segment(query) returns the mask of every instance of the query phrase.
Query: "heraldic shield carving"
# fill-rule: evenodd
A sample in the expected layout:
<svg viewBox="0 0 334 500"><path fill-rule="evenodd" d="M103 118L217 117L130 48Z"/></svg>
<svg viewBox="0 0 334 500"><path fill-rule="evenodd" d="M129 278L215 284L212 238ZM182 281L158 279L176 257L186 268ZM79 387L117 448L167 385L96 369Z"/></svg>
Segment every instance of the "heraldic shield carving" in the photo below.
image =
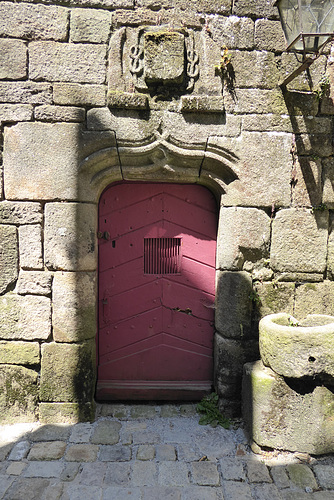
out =
<svg viewBox="0 0 334 500"><path fill-rule="evenodd" d="M194 46L194 40L192 34L186 30L171 30L163 26L144 28L139 31L137 43L130 48L130 71L133 77L133 82L136 89L143 90L161 86L178 86L180 91L188 92L193 89L195 80L199 74L199 58Z"/></svg>

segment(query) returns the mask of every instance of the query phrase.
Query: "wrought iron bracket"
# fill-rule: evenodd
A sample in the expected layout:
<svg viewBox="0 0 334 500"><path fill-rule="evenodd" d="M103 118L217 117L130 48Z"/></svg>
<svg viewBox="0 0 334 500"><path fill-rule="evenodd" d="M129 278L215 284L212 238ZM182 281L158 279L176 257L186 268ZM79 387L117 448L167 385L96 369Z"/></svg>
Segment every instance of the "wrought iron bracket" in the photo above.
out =
<svg viewBox="0 0 334 500"><path fill-rule="evenodd" d="M317 51L312 55L307 57L306 54L305 47L304 38L311 36L319 36L319 34L309 33L301 33L296 38L289 46L287 49L288 52L298 39L302 38L303 44L304 44L303 61L300 67L293 71L289 76L285 78L283 82L278 85L284 90L288 84L295 78L304 71L308 69L314 61L318 59L322 54L324 49L327 44L334 40L334 33L329 33L321 34L321 36L328 36L327 40L319 46Z"/></svg>

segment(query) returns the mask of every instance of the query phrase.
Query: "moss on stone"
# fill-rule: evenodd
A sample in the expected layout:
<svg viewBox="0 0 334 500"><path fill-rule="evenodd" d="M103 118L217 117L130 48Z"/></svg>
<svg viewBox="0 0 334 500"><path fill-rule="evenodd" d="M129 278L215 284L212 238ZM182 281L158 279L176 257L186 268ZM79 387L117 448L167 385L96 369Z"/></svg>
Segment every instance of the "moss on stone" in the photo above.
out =
<svg viewBox="0 0 334 500"><path fill-rule="evenodd" d="M56 423L70 423L70 424L82 422L93 421L95 416L95 402L82 404L78 403L40 403L39 408L39 418L41 422L53 424Z"/></svg>
<svg viewBox="0 0 334 500"><path fill-rule="evenodd" d="M0 393L0 420L1 424L28 421L35 421L37 418L37 399L38 395L37 380L37 373L34 371L21 366L0 365L0 386L2 389Z"/></svg>
<svg viewBox="0 0 334 500"><path fill-rule="evenodd" d="M95 341L88 341L81 344L69 344L53 343L47 344L42 347L41 381L40 392L40 399L45 402L77 402L84 403L93 401L95 380Z"/></svg>

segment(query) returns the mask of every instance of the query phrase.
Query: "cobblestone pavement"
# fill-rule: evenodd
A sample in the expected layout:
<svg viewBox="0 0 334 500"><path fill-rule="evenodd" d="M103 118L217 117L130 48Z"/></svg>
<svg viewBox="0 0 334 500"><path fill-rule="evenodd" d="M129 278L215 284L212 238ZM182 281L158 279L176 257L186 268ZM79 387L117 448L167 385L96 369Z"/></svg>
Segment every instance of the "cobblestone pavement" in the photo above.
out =
<svg viewBox="0 0 334 500"><path fill-rule="evenodd" d="M249 450L242 428L235 423L233 429L228 430L199 425L194 405L164 405L156 406L144 405L99 405L96 422L71 425L18 424L0 427L0 499L5 500L221 500L334 500L334 455L315 458L302 454L268 452L256 455Z"/></svg>

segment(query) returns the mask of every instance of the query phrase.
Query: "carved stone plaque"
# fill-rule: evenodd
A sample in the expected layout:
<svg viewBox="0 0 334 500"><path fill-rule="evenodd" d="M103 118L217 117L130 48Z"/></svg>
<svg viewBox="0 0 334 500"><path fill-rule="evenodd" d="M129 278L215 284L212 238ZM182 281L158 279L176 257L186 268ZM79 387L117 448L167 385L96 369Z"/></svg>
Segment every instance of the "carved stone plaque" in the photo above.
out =
<svg viewBox="0 0 334 500"><path fill-rule="evenodd" d="M162 82L168 84L173 83L177 84L183 82L185 70L185 45L184 36L182 33L167 31L149 31L144 34L144 75L145 81L149 84Z"/></svg>

